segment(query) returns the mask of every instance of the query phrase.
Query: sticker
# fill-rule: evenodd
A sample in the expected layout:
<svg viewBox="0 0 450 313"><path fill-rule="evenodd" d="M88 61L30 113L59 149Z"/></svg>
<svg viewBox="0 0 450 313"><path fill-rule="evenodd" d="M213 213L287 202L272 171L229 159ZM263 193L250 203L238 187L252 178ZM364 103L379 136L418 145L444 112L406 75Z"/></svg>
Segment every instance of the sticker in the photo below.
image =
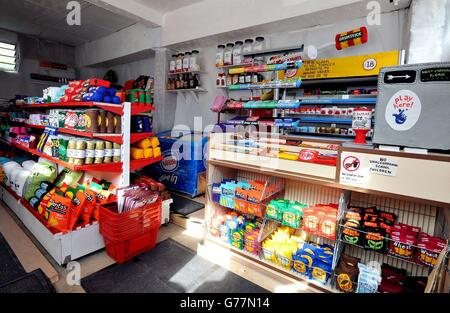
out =
<svg viewBox="0 0 450 313"><path fill-rule="evenodd" d="M372 109L356 108L353 113L352 128L355 129L366 129L370 130L372 125Z"/></svg>
<svg viewBox="0 0 450 313"><path fill-rule="evenodd" d="M360 159L354 156L350 155L351 156L344 157L341 166L340 183L362 184L366 179L366 175L367 171L365 170L361 171L361 163Z"/></svg>
<svg viewBox="0 0 450 313"><path fill-rule="evenodd" d="M419 119L421 112L421 102L417 94L410 90L400 90L392 96L390 100L388 101L385 113L385 117L386 121L392 129L399 131L405 131L410 129L416 124Z"/></svg>
<svg viewBox="0 0 450 313"><path fill-rule="evenodd" d="M416 75L417 75L416 71L412 70L403 70L399 71L390 71L385 73L384 76L384 83L386 84L413 83L416 81Z"/></svg>
<svg viewBox="0 0 450 313"><path fill-rule="evenodd" d="M446 81L450 81L450 67L444 67L440 68L433 68L423 69L420 74L420 80L423 82L427 82Z"/></svg>
<svg viewBox="0 0 450 313"><path fill-rule="evenodd" d="M376 59L372 58L371 58L364 61L363 66L364 70L369 71L375 69L377 65L377 63Z"/></svg>
<svg viewBox="0 0 450 313"><path fill-rule="evenodd" d="M357 157L351 156L349 156L345 158L343 163L344 167L344 169L348 171L353 172L358 170L360 166L360 161Z"/></svg>
<svg viewBox="0 0 450 313"><path fill-rule="evenodd" d="M387 157L382 157L378 156L376 157L371 157L369 161L369 170L371 174L374 174L394 177L397 176L398 164L398 160L397 158Z"/></svg>

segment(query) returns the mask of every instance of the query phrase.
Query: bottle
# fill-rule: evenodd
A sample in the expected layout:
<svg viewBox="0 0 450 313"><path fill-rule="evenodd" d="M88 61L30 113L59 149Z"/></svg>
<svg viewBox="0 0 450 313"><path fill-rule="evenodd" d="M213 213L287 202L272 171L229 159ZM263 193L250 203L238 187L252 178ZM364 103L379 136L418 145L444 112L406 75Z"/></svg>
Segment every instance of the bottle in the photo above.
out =
<svg viewBox="0 0 450 313"><path fill-rule="evenodd" d="M184 55L183 53L179 53L177 57L176 64L176 72L179 73L183 71L183 61Z"/></svg>
<svg viewBox="0 0 450 313"><path fill-rule="evenodd" d="M175 73L176 71L176 63L177 55L173 54L175 55L172 55L172 59L170 60L169 67L169 72L171 73Z"/></svg>
<svg viewBox="0 0 450 313"><path fill-rule="evenodd" d="M233 63L234 65L238 65L242 63L242 54L243 42L241 41L236 41L233 50Z"/></svg>
<svg viewBox="0 0 450 313"><path fill-rule="evenodd" d="M226 80L226 86L232 85L233 84L232 79L232 75L227 75Z"/></svg>
<svg viewBox="0 0 450 313"><path fill-rule="evenodd" d="M239 83L239 76L240 75L236 74L232 76L232 84L235 85Z"/></svg>
<svg viewBox="0 0 450 313"><path fill-rule="evenodd" d="M189 87L189 79L188 74L185 74L183 83L183 87L184 89L188 89Z"/></svg>
<svg viewBox="0 0 450 313"><path fill-rule="evenodd" d="M253 75L253 74L249 72L250 73L245 73L245 83L248 84L252 83Z"/></svg>
<svg viewBox="0 0 450 313"><path fill-rule="evenodd" d="M180 89L180 75L177 75L175 83L175 89Z"/></svg>
<svg viewBox="0 0 450 313"><path fill-rule="evenodd" d="M217 75L216 82L216 86L219 87L221 82L221 77L222 73L218 73Z"/></svg>
<svg viewBox="0 0 450 313"><path fill-rule="evenodd" d="M194 88L196 88L200 86L200 82L198 74L194 74L193 76L195 77L193 77L194 81Z"/></svg>
<svg viewBox="0 0 450 313"><path fill-rule="evenodd" d="M253 39L245 39L243 49L243 54L247 54L252 52L253 48ZM252 57L247 57L243 56L243 63L248 64L248 63L252 63Z"/></svg>
<svg viewBox="0 0 450 313"><path fill-rule="evenodd" d="M194 83L194 78L192 73L190 73L189 76L189 81L188 79L189 83L189 87L187 87L191 89L195 88Z"/></svg>
<svg viewBox="0 0 450 313"><path fill-rule="evenodd" d="M216 55L216 59L215 61L216 67L220 67L224 66L224 55L225 45L219 45L217 46Z"/></svg>
<svg viewBox="0 0 450 313"><path fill-rule="evenodd" d="M233 65L233 50L234 44L232 43L228 43L224 51L224 65L226 66Z"/></svg>
<svg viewBox="0 0 450 313"><path fill-rule="evenodd" d="M183 61L183 72L188 72L190 68L190 62L191 52L185 52L185 55Z"/></svg>
<svg viewBox="0 0 450 313"><path fill-rule="evenodd" d="M198 71L200 70L200 66L198 58L199 52L198 50L193 50L191 55L189 64L190 70L191 71Z"/></svg>
<svg viewBox="0 0 450 313"><path fill-rule="evenodd" d="M226 80L225 75L223 72L221 75L221 80L220 85L221 87L225 87L226 85Z"/></svg>
<svg viewBox="0 0 450 313"><path fill-rule="evenodd" d="M239 75L239 84L245 84L245 80L246 74L242 73L240 74Z"/></svg>

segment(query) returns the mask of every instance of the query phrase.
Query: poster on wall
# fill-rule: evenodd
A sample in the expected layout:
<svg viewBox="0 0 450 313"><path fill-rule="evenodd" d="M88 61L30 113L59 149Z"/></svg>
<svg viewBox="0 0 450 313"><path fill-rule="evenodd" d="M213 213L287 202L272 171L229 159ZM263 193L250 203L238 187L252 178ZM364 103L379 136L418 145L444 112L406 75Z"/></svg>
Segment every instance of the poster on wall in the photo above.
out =
<svg viewBox="0 0 450 313"><path fill-rule="evenodd" d="M363 55L336 58L309 60L305 60L302 67L299 69L291 69L287 71L279 71L278 75L278 79L282 80L287 78L296 80L300 78L301 80L324 79L333 78L354 77L377 76L379 73L381 68L398 65L400 60L401 52L397 50L392 51Z"/></svg>
<svg viewBox="0 0 450 313"><path fill-rule="evenodd" d="M344 32L336 35L335 38L336 48L337 50L341 50L347 48L357 45L359 45L367 43L368 39L368 32L366 27L362 25L362 27L354 29L350 31Z"/></svg>

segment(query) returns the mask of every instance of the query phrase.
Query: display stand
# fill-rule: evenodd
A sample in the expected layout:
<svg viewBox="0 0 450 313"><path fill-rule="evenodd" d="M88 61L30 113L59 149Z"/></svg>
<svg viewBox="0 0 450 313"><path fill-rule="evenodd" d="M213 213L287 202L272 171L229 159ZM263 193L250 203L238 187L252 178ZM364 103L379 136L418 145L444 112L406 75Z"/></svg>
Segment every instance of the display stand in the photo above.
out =
<svg viewBox="0 0 450 313"><path fill-rule="evenodd" d="M396 214L400 223L407 223L420 227L424 232L449 239L448 228L449 221L444 212L450 208L450 195L447 189L450 184L450 157L446 155L436 155L428 156L400 153L396 156L398 163L396 176L388 176L368 171L368 180L363 185L342 181L343 161L349 153L361 158L361 169L366 165L364 159L373 156L382 161L393 156L377 150L342 148L339 152L339 163L331 170L326 165L308 164L299 161L273 160L274 167L270 163L269 158L260 158L256 155L223 150L233 134L211 134L207 171L209 188L224 179L254 179L265 181L274 176L285 179L284 199L312 205L318 203L339 203L336 241L313 235L310 239L317 243L325 243L334 246L333 273L343 252L360 258L362 262L376 261L405 269L410 276L429 276L430 267L369 250L340 241L343 213L349 205L370 206L375 205L381 209ZM208 193L205 216L206 224L205 243L199 250L201 255L260 285L265 284L268 290L277 291L277 285L286 284L292 280L304 287L301 292L339 292L333 285L333 278L325 285L265 260L261 253L254 255L238 249L223 241L210 232L211 222L215 216L223 214L227 209L212 200ZM265 218L259 240L259 244L279 225ZM270 283L261 283L266 277Z"/></svg>
<svg viewBox="0 0 450 313"><path fill-rule="evenodd" d="M0 186L1 195L4 202L17 216L60 266L71 261L92 253L105 247L103 238L99 231L99 223L95 222L77 227L68 233L59 233L51 231L37 214L24 200L19 197L9 188L5 186ZM96 165L76 166L61 161L42 154L33 149L29 149L15 144L9 144L13 147L20 149L37 156L44 157L62 166L66 166L74 170L80 170L87 171L96 177L101 177L111 182L118 187L130 185L130 172L159 161L162 157L139 160L130 160L130 145L143 136L147 138L149 134L131 134L131 116L155 109L150 105L132 104L128 102L118 105L84 102L82 103L57 103L23 106L23 109L32 110L38 110L63 107L98 107L121 115L122 121L122 132L116 140L122 142L121 155L122 162ZM74 134L90 138L90 133Z"/></svg>

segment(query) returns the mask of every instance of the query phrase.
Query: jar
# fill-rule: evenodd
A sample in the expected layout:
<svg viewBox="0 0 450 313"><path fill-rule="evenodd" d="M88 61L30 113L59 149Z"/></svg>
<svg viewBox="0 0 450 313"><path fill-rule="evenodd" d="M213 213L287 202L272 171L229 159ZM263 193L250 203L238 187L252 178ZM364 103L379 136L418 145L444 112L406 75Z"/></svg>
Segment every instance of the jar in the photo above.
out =
<svg viewBox="0 0 450 313"><path fill-rule="evenodd" d="M218 45L217 47L216 54L216 58L215 63L216 67L220 67L224 66L224 55L225 45Z"/></svg>
<svg viewBox="0 0 450 313"><path fill-rule="evenodd" d="M183 63L184 55L183 53L179 53L177 57L176 64L176 72L182 72L183 70Z"/></svg>
<svg viewBox="0 0 450 313"><path fill-rule="evenodd" d="M239 84L245 84L246 80L245 77L246 79L246 74L242 73L238 75L239 79L238 77L239 81Z"/></svg>
<svg viewBox="0 0 450 313"><path fill-rule="evenodd" d="M169 72L171 73L175 73L176 71L176 63L177 55L172 55L172 59L170 60L169 67Z"/></svg>
<svg viewBox="0 0 450 313"><path fill-rule="evenodd" d="M243 54L247 54L252 52L253 48L253 39L245 39L243 49ZM247 57L243 56L242 61L247 64L252 62L252 58L251 56Z"/></svg>
<svg viewBox="0 0 450 313"><path fill-rule="evenodd" d="M265 41L264 37L256 37L255 42L253 45L253 51L260 51L264 50L265 46Z"/></svg>
<svg viewBox="0 0 450 313"><path fill-rule="evenodd" d="M233 63L234 65L238 65L242 63L242 54L243 42L241 41L236 41L233 50Z"/></svg>
<svg viewBox="0 0 450 313"><path fill-rule="evenodd" d="M191 52L185 52L183 62L183 72L188 72L190 69L190 64L189 66L190 62Z"/></svg>
<svg viewBox="0 0 450 313"><path fill-rule="evenodd" d="M233 50L234 44L232 43L228 43L224 51L224 65L226 66L233 65Z"/></svg>
<svg viewBox="0 0 450 313"><path fill-rule="evenodd" d="M232 85L233 83L232 79L232 75L227 75L226 80L226 86Z"/></svg>
<svg viewBox="0 0 450 313"><path fill-rule="evenodd" d="M198 71L200 70L200 66L198 60L199 51L198 50L194 50L191 52L192 54L190 58L189 65L190 71Z"/></svg>
<svg viewBox="0 0 450 313"><path fill-rule="evenodd" d="M232 76L232 84L235 85L239 83L239 76L240 75L236 74Z"/></svg>
<svg viewBox="0 0 450 313"><path fill-rule="evenodd" d="M249 73L245 73L245 83L247 84L251 84L253 80L252 81L253 77L253 73L247 72Z"/></svg>

